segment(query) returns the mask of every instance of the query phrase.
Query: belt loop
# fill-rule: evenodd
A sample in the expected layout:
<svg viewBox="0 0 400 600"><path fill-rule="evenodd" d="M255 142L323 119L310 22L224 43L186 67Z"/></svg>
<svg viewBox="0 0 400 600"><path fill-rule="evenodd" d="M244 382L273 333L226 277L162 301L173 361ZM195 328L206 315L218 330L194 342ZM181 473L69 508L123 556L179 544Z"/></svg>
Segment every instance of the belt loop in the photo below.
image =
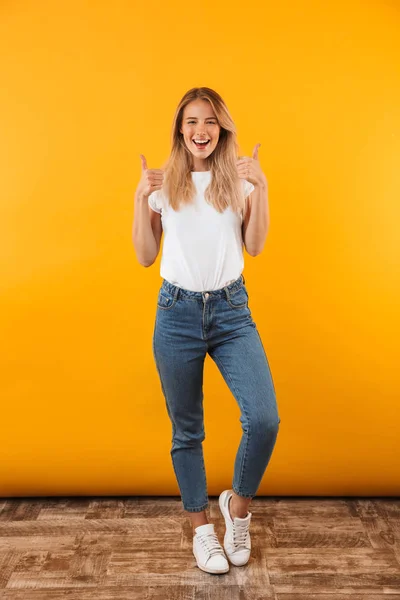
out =
<svg viewBox="0 0 400 600"><path fill-rule="evenodd" d="M245 284L245 279L243 274L242 273L243 284Z"/></svg>

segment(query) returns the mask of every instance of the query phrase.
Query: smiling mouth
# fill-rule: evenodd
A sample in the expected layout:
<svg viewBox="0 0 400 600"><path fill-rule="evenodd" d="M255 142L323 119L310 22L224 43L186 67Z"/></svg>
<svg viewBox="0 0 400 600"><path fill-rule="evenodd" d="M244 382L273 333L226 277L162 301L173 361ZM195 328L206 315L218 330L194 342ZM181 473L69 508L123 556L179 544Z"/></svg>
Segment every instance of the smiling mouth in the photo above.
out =
<svg viewBox="0 0 400 600"><path fill-rule="evenodd" d="M204 148L208 146L210 142L210 140L209 140L205 143L197 143L193 140L192 140L195 146L199 149Z"/></svg>

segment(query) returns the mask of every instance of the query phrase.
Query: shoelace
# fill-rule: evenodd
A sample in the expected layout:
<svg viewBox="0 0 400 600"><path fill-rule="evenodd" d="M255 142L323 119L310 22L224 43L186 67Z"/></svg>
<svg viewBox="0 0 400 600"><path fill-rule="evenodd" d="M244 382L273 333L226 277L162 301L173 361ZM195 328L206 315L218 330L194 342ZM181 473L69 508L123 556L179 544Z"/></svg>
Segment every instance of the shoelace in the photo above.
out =
<svg viewBox="0 0 400 600"><path fill-rule="evenodd" d="M245 547L249 525L248 523L233 523L233 544L236 550L241 547Z"/></svg>
<svg viewBox="0 0 400 600"><path fill-rule="evenodd" d="M219 554L224 553L218 539L216 533L211 533L209 534L203 534L199 536L199 540L202 545L209 554L211 556L215 554Z"/></svg>

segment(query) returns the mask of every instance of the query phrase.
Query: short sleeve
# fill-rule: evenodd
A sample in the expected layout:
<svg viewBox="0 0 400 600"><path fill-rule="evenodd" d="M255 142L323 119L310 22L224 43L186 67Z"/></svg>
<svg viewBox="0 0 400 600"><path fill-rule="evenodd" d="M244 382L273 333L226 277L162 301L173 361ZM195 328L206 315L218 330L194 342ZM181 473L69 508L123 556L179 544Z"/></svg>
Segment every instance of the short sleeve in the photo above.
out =
<svg viewBox="0 0 400 600"><path fill-rule="evenodd" d="M148 197L148 202L153 211L157 212L157 213L161 214L162 210L162 203L161 199L160 194L159 195L160 190L155 190L155 191L151 193Z"/></svg>
<svg viewBox="0 0 400 600"><path fill-rule="evenodd" d="M255 189L255 186L250 182L244 179L242 179L245 198Z"/></svg>

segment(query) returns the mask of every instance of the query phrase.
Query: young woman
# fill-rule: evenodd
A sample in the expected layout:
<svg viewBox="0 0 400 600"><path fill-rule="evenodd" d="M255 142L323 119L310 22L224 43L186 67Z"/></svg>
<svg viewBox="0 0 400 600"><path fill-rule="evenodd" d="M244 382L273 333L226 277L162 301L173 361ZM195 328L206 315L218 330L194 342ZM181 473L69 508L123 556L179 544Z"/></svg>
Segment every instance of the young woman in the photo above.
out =
<svg viewBox="0 0 400 600"><path fill-rule="evenodd" d="M142 154L142 175L135 194L135 214L133 228L133 241L139 262L147 267L153 264L159 253L162 231L164 239L160 273L163 280L158 294L153 343L153 353L172 428L171 456L184 508L190 516L193 528L193 552L199 568L210 573L223 573L229 570L228 558L233 565L245 565L249 560L251 545L249 530L251 515L247 508L256 493L273 451L280 423L274 386L266 354L249 307L249 298L242 272L244 266L243 245L252 256L259 254L264 244L269 222L266 178L259 165L257 145L252 156L239 159L235 125L221 96L209 87L192 88L183 96L176 110L172 130L172 151L163 169L149 169ZM219 506L226 524L223 549L207 516L208 498L202 443L205 438L203 415L203 368L207 352L214 360L241 409L242 436L235 460L232 489L224 490L219 497Z"/></svg>

